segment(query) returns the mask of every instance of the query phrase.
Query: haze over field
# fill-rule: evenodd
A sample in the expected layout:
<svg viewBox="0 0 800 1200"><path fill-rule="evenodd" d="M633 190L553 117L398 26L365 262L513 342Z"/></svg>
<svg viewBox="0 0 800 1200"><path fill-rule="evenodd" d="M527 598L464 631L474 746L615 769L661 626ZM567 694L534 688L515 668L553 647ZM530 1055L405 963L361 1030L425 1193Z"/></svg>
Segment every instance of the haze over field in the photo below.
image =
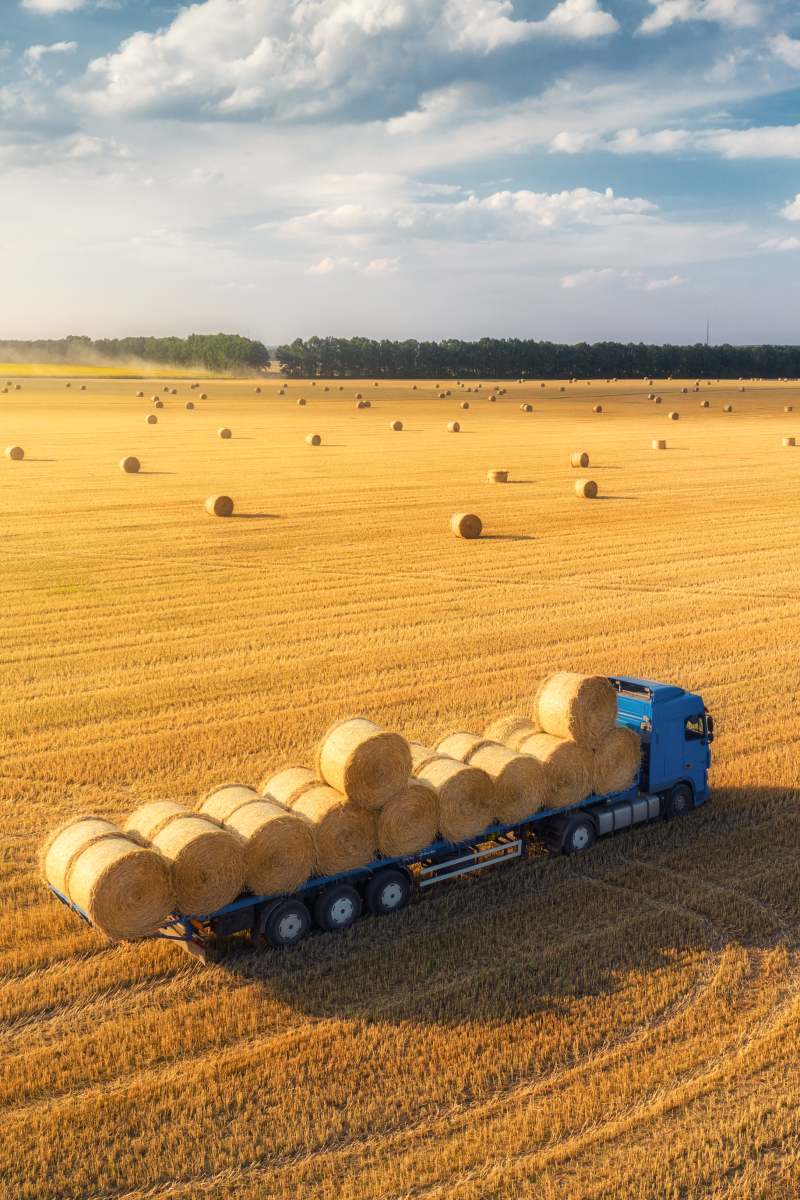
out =
<svg viewBox="0 0 800 1200"><path fill-rule="evenodd" d="M428 337L520 334L565 340L697 341L709 314L716 341L795 341L800 239L800 124L796 124L800 78L800 23L787 0L374 0L210 0L169 8L156 0L9 0L4 6L0 67L3 299L0 310L5 337L235 329L273 343L313 332Z"/></svg>

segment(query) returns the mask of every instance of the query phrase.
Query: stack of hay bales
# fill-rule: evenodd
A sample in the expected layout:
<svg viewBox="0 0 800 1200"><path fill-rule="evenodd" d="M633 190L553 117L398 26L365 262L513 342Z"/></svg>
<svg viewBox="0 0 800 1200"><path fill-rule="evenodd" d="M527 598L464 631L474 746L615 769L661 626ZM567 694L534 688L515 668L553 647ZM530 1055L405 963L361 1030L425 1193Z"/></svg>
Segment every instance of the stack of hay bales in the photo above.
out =
<svg viewBox="0 0 800 1200"><path fill-rule="evenodd" d="M154 932L164 923L174 906L169 864L157 851L141 847L110 821L94 816L84 816L72 820L52 833L45 842L41 858L42 873L46 881L87 913L93 923L111 939L131 939Z"/></svg>
<svg viewBox="0 0 800 1200"><path fill-rule="evenodd" d="M410 746L414 778L432 788L437 798L437 823L440 834L449 842L458 843L476 836L494 820L495 799L492 780L486 772L479 768L467 765L420 743L412 742Z"/></svg>
<svg viewBox="0 0 800 1200"><path fill-rule="evenodd" d="M268 796L262 796L253 788L237 784L230 784L214 790L205 797L199 812L215 819L244 841L244 879L246 887L255 894L287 893L295 890L308 880L314 867L315 849L311 824L300 813L293 813Z"/></svg>
<svg viewBox="0 0 800 1200"><path fill-rule="evenodd" d="M484 771L494 783L494 814L502 823L509 824L526 819L544 807L547 793L545 774L541 764L533 756L517 753L499 743L471 733L460 732L447 736L436 745L437 752Z"/></svg>

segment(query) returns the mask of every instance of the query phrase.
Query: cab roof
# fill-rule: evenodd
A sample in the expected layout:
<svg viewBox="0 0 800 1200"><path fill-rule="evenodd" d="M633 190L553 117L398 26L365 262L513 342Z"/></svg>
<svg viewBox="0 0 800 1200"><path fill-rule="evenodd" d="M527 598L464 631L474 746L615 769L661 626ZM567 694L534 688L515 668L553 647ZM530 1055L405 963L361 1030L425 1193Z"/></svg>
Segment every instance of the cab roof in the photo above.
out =
<svg viewBox="0 0 800 1200"><path fill-rule="evenodd" d="M655 681L626 676L609 677L612 684L619 693L653 704L668 702L690 694L680 687Z"/></svg>

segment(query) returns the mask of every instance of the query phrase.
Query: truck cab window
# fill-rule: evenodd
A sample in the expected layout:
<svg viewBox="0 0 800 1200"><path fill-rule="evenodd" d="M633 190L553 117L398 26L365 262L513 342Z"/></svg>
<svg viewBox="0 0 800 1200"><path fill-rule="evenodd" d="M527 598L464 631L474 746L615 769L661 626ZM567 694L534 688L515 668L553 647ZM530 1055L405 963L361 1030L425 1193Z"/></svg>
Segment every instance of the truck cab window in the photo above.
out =
<svg viewBox="0 0 800 1200"><path fill-rule="evenodd" d="M694 740L703 739L705 732L705 727L703 714L689 716L685 721L684 726L686 740Z"/></svg>

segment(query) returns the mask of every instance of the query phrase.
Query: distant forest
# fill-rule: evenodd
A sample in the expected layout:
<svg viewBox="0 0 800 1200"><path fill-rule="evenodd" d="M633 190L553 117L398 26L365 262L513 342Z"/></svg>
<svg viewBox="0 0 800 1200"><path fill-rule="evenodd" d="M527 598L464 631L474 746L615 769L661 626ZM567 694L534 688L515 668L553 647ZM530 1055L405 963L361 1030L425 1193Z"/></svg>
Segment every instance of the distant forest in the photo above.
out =
<svg viewBox="0 0 800 1200"><path fill-rule="evenodd" d="M233 334L218 333L214 334L193 334L187 337L134 337L94 340L86 336L71 336L56 340L14 341L0 340L0 360L15 362L38 362L93 365L99 363L107 365L117 361L123 363L137 360L168 366L202 367L210 371L248 371L261 369L269 365L271 354L261 342Z"/></svg>
<svg viewBox="0 0 800 1200"><path fill-rule="evenodd" d="M800 346L669 345L610 342L565 344L527 339L483 338L477 341L449 340L434 342L375 340L364 338L311 338L276 347L275 356L288 377L425 378L499 378L644 377L800 377Z"/></svg>

